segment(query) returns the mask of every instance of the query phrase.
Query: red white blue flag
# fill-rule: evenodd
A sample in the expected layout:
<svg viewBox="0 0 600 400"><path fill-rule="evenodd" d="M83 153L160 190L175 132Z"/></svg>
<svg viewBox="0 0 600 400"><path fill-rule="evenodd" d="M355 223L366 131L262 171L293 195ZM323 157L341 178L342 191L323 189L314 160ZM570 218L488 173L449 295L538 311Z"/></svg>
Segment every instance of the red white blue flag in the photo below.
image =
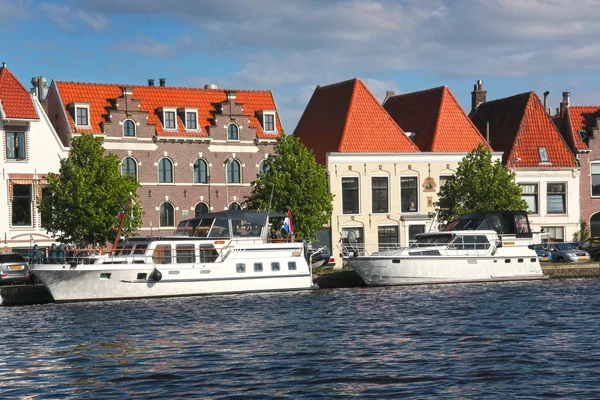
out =
<svg viewBox="0 0 600 400"><path fill-rule="evenodd" d="M287 216L286 218L285 216L283 228L288 234L294 234L293 224L292 219L291 213L291 209L288 209Z"/></svg>

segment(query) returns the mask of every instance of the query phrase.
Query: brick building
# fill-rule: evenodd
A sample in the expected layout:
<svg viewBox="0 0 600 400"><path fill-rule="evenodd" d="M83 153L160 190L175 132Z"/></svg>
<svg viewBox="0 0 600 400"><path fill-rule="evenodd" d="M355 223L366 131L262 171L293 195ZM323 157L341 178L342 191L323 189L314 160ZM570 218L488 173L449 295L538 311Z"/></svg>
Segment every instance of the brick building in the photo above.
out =
<svg viewBox="0 0 600 400"><path fill-rule="evenodd" d="M218 211L228 208L239 208L251 191L251 183L265 166L265 161L277 139L283 132L271 91L224 90L208 85L204 89L168 87L162 78L159 85L154 86L154 80L148 80L148 86L84 83L52 81L47 96L48 114L63 143L67 146L74 135L91 134L104 138L104 148L122 159L122 174L133 174L141 185L138 193L144 213L141 235L148 235L164 231L171 232L180 220L208 211Z"/></svg>

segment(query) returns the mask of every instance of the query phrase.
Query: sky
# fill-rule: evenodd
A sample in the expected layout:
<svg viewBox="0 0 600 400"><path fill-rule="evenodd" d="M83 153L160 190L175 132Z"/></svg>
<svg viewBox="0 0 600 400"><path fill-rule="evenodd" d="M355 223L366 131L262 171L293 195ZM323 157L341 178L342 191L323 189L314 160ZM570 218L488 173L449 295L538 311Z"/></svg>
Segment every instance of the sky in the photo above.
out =
<svg viewBox="0 0 600 400"><path fill-rule="evenodd" d="M0 0L0 58L28 89L33 75L52 80L145 85L149 79L165 78L168 86L203 87L207 84L217 84L219 88L272 90L285 131L291 134L316 87L359 77L381 102L388 90L405 93L447 85L468 114L474 84L481 79L489 101L533 90L541 97L549 90L548 107L558 107L564 90L571 92L571 105L600 105L600 0L217 0L64 0L60 1Z"/></svg>

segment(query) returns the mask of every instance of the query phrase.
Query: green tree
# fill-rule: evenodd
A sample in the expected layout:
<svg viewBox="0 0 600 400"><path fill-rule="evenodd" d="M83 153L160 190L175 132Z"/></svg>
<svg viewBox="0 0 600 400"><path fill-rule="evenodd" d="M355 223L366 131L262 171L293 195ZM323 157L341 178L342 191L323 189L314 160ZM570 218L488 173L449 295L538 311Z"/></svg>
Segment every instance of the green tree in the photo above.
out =
<svg viewBox="0 0 600 400"><path fill-rule="evenodd" d="M576 242L582 242L586 240L590 235L588 227L586 222L580 219L579 222L579 230L573 234L573 241Z"/></svg>
<svg viewBox="0 0 600 400"><path fill-rule="evenodd" d="M465 213L480 211L509 210L528 210L527 202L521 198L521 188L515 183L515 174L503 166L500 160L492 161L492 153L480 143L477 149L473 150L461 161L454 177L441 188L438 201L434 205L439 213L438 218L444 222L448 222Z"/></svg>
<svg viewBox="0 0 600 400"><path fill-rule="evenodd" d="M49 174L47 187L52 196L41 202L42 219L45 228L61 242L77 244L83 241L93 245L102 244L115 239L119 222L117 215L123 211L131 193L133 198L124 221L122 235L130 236L139 228L143 211L135 201L137 197L136 190L140 185L130 176L121 176L119 157L114 154L105 154L101 138L94 138L93 135L85 134L72 140L69 157L61 160L59 174Z"/></svg>
<svg viewBox="0 0 600 400"><path fill-rule="evenodd" d="M268 171L259 175L258 179L253 182L253 189L250 197L246 197L246 207L251 210L266 210L284 213L291 209L295 235L300 238L309 240L315 237L317 230L330 223L333 196L329 191L325 168L316 162L313 153L304 146L296 137L283 135L277 142L273 154L269 155L267 162L269 166Z"/></svg>

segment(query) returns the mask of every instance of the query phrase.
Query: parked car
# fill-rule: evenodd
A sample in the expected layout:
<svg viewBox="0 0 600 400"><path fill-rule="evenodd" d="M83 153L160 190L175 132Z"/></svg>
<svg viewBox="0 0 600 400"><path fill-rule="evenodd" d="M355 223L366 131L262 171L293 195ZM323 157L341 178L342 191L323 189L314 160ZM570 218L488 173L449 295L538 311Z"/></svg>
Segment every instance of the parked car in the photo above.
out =
<svg viewBox="0 0 600 400"><path fill-rule="evenodd" d="M11 252L12 253L0 253L0 284L21 283L28 283L30 279L29 265L24 257L20 254Z"/></svg>
<svg viewBox="0 0 600 400"><path fill-rule="evenodd" d="M592 260L596 261L600 261L600 237L591 237L585 240L579 247L580 249L589 253Z"/></svg>
<svg viewBox="0 0 600 400"><path fill-rule="evenodd" d="M590 262L590 256L587 252L576 247L570 243L548 243L548 250L552 255L554 262L563 263L568 262L581 263Z"/></svg>
<svg viewBox="0 0 600 400"><path fill-rule="evenodd" d="M532 245L528 247L535 250L538 257L539 262L542 264L551 263L552 261L552 254L547 250L541 247L541 245Z"/></svg>

